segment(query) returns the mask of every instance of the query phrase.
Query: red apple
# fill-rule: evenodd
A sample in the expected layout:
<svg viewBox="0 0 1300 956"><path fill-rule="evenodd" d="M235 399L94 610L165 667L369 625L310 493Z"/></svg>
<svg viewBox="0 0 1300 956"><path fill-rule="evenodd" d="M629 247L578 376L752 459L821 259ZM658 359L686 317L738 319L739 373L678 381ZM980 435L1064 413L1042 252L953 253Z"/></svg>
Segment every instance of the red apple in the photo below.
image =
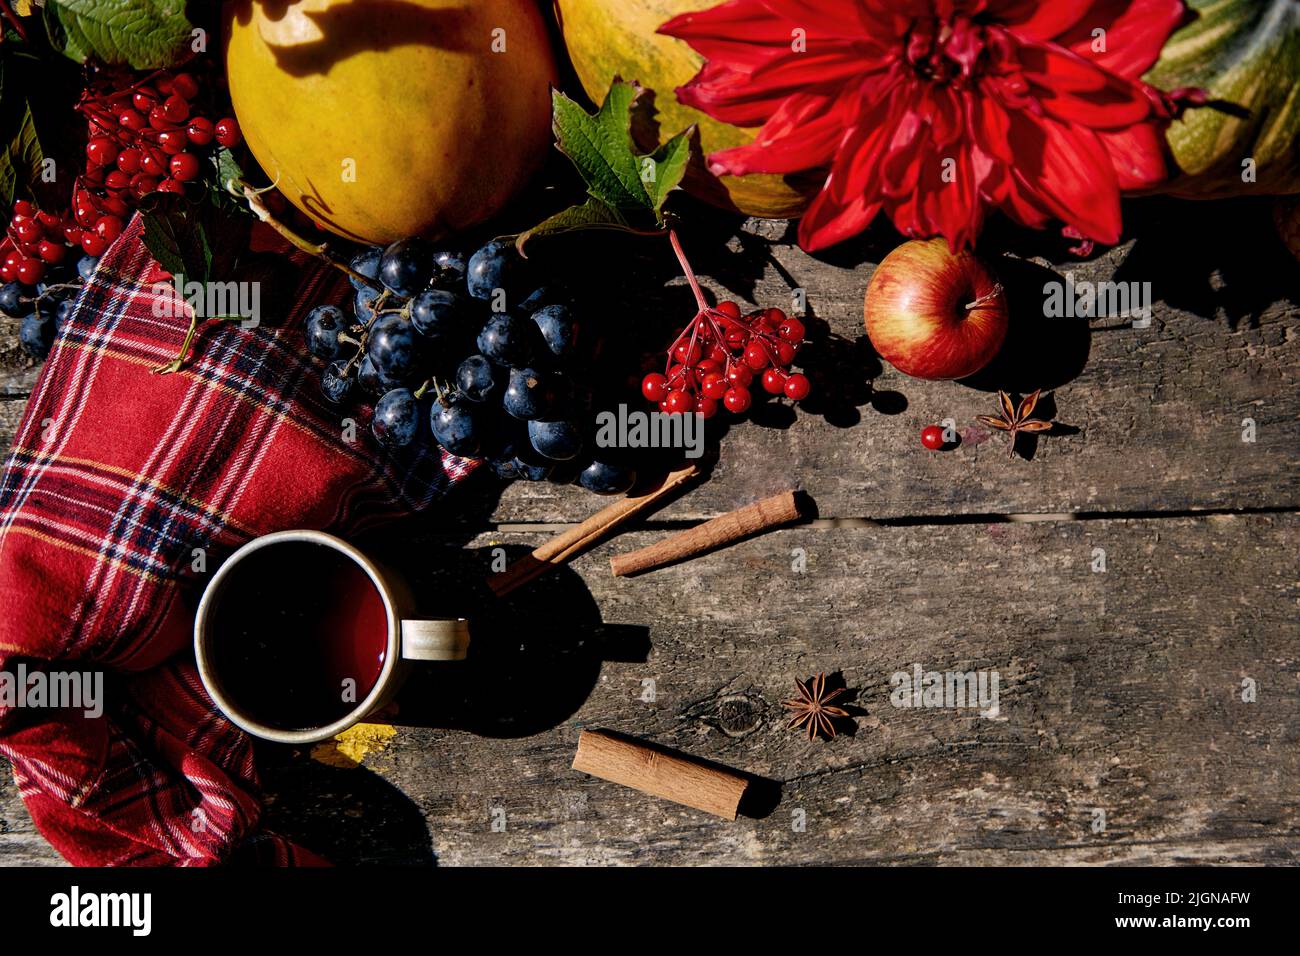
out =
<svg viewBox="0 0 1300 956"><path fill-rule="evenodd" d="M992 361L1004 341L1008 324L1008 308L1003 288L987 266L976 255L964 250L953 254L945 239L907 241L890 252L875 270L865 294L864 312L866 332L879 355L904 373L921 379L959 379L973 374Z"/></svg>

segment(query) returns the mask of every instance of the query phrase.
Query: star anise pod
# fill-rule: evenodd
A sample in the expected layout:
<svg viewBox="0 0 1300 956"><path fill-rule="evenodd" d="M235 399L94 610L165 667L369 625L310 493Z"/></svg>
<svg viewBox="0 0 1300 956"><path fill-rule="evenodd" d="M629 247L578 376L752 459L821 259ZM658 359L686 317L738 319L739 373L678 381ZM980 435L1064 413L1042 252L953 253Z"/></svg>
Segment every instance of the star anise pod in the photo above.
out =
<svg viewBox="0 0 1300 956"><path fill-rule="evenodd" d="M837 735L832 719L849 717L848 712L840 707L828 706L830 702L846 692L847 688L838 688L828 693L825 688L825 673L820 673L807 683L795 678L800 697L782 702L785 707L792 709L794 713L787 726L791 728L806 727L810 741L819 733L832 738Z"/></svg>
<svg viewBox="0 0 1300 956"><path fill-rule="evenodd" d="M998 397L1000 415L996 417L983 415L977 416L977 421L993 428L1008 432L1010 440L1008 458L1014 457L1016 440L1019 432L1046 432L1054 426L1052 422L1029 417L1037 404L1041 390L1036 390L1025 398L1017 408L1007 393L999 390Z"/></svg>

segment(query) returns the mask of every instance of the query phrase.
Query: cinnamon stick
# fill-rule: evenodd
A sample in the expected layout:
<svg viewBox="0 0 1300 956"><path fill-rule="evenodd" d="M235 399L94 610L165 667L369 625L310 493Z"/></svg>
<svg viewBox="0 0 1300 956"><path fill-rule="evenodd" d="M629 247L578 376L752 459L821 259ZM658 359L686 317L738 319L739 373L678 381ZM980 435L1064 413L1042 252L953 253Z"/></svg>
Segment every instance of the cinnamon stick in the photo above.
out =
<svg viewBox="0 0 1300 956"><path fill-rule="evenodd" d="M699 763L685 755L667 752L597 730L583 730L580 735L572 769L731 820L736 818L740 801L749 783L748 779L732 771Z"/></svg>
<svg viewBox="0 0 1300 956"><path fill-rule="evenodd" d="M559 534L488 580L489 587L497 597L501 597L589 549L620 525L633 518L658 508L684 486L702 473L698 465L692 463L668 474L663 483L653 490L643 494L621 498L573 528Z"/></svg>
<svg viewBox="0 0 1300 956"><path fill-rule="evenodd" d="M615 576L633 575L705 553L747 537L787 524L799 518L800 514L796 492L791 490L714 518L695 527L668 537L646 547L611 558L611 568Z"/></svg>

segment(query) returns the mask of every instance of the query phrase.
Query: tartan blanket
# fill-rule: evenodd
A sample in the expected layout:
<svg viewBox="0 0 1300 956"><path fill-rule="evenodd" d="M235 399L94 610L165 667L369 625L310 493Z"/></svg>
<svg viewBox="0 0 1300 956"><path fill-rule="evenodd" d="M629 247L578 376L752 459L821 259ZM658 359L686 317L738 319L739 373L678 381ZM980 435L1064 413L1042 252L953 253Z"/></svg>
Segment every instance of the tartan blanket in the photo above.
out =
<svg viewBox="0 0 1300 956"><path fill-rule="evenodd" d="M157 307L168 277L143 246L138 216L103 258L78 298L35 387L0 476L0 673L103 670L106 704L98 717L83 710L0 705L0 754L11 761L16 785L38 828L66 859L78 865L205 865L230 861L288 864L321 862L318 857L259 827L258 781L250 739L215 710L197 677L190 648L196 598L222 558L254 536L286 528L313 528L348 534L379 521L425 508L471 471L473 463L427 449L382 452L367 434L345 443L339 412L324 400L301 333L305 313L316 304L345 299L349 286L339 272L295 252L287 315L263 316L257 329L222 320L201 323L189 364L181 372L160 376L151 369L177 355L189 321Z"/></svg>

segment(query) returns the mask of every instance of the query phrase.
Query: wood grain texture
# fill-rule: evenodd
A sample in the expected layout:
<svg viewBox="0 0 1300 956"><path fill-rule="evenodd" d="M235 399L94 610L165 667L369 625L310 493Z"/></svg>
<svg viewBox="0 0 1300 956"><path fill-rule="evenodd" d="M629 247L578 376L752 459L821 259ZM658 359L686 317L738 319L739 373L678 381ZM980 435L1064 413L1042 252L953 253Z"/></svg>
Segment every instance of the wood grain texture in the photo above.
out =
<svg viewBox="0 0 1300 956"><path fill-rule="evenodd" d="M781 225L751 221L693 260L710 288L749 303L784 304L798 285L831 335L807 355L814 375L850 384L790 422L771 409L728 432L715 477L665 510L649 531L624 534L515 594L477 623L470 661L422 669L401 694L401 730L357 770L321 764L306 752L268 746L261 754L270 825L339 861L461 864L634 863L1296 863L1300 844L1300 509L1300 325L1295 262L1275 253L1260 204L1178 205L1157 201L1125 207L1134 239L1083 264L1060 257L1017 266L1021 290L1070 269L1076 277L1151 281L1157 302L1149 330L1098 319L1090 332L1068 321L1027 336L998 383L919 383L882 368L859 337L862 289L887 245L870 238L823 262L797 251ZM482 613L495 547L518 558L553 534L531 523L581 521L603 503L572 488L478 480L434 516L369 542L390 562L405 566L432 611ZM577 774L568 767L583 727L619 730L750 773L771 802L730 824ZM798 480L826 518L902 518L895 526L793 527L628 581L609 575L609 556L660 539L673 522L711 517L787 488ZM924 670L999 672L998 716L962 709L893 707L891 676L920 664ZM992 411L995 384L1021 391L1047 384L1054 418L1068 428L1008 463L1002 438L981 433L972 418ZM780 701L820 670L851 688L856 730L826 744L786 730ZM32 826L6 773L0 781L0 864L59 862ZM17 323L0 323L0 439L8 441L33 377L12 348ZM961 447L939 455L920 447L920 427L952 417L964 432ZM638 300L639 314L682 309L690 294L676 283ZM992 236L1008 250L1028 255L1048 245ZM1256 442L1242 442L1242 418L1255 419ZM1046 515L1048 521L1005 521L1001 515Z"/></svg>

